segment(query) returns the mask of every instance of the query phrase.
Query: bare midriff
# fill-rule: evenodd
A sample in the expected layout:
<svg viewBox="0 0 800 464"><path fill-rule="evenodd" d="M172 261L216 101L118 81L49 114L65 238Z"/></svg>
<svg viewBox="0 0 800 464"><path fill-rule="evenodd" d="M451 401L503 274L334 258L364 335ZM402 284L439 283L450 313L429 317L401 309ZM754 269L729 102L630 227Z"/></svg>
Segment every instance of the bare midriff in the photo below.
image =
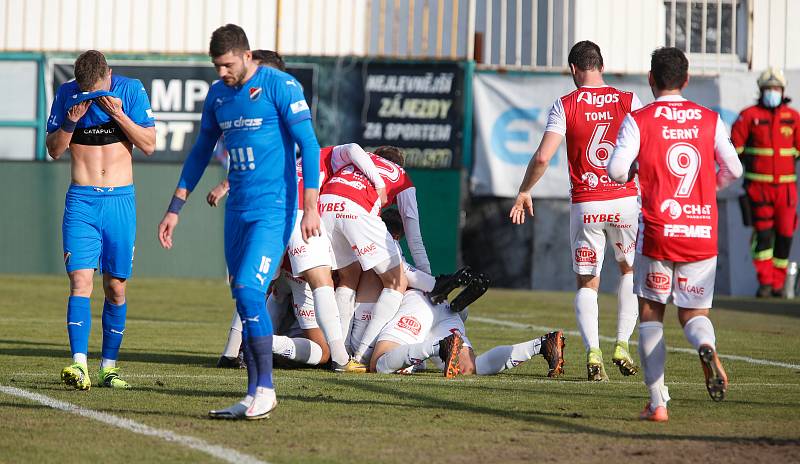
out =
<svg viewBox="0 0 800 464"><path fill-rule="evenodd" d="M105 145L93 145L69 144L71 155L71 175L73 184L88 186L107 187L127 186L133 183L132 160L132 145L128 142L117 142Z"/></svg>

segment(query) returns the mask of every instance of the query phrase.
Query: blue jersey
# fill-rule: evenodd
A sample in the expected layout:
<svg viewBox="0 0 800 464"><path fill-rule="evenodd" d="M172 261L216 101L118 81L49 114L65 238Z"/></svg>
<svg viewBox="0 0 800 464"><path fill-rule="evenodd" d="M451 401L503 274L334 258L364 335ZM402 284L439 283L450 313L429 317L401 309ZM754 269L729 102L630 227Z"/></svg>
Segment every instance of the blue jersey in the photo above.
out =
<svg viewBox="0 0 800 464"><path fill-rule="evenodd" d="M186 162L178 187L192 190L199 179L197 164L203 164L200 174L207 164L210 153L194 153L198 146L202 146L205 140L217 140L221 134L230 159L228 174L230 190L226 208L239 211L266 208L287 203L295 204L297 200L297 186L295 164L295 140L290 132L291 126L311 118L310 111L298 82L290 75L273 68L260 66L252 77L241 86L227 86L221 80L212 85L205 100L201 122L201 132L195 147Z"/></svg>
<svg viewBox="0 0 800 464"><path fill-rule="evenodd" d="M75 80L70 80L59 87L52 104L50 115L47 122L47 132L52 133L59 129L65 120L68 110L77 103L102 96L111 96L121 99L123 111L136 124L143 127L153 127L156 122L144 87L139 80L117 75L112 75L110 91L82 92ZM99 126L110 122L112 118L105 112L99 104L93 103L88 109L86 113L77 123L76 128L86 128Z"/></svg>

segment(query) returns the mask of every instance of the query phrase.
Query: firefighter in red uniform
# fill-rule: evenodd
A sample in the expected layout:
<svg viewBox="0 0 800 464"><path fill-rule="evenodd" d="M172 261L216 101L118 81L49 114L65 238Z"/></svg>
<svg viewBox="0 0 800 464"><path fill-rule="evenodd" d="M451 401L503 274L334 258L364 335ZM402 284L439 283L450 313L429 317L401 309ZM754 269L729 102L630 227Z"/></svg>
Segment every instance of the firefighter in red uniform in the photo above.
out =
<svg viewBox="0 0 800 464"><path fill-rule="evenodd" d="M742 159L745 169L744 186L749 202L754 230L752 242L752 257L760 285L757 297L782 296L793 234L797 226L797 181L795 165L800 152L800 114L788 106L789 99L784 97L785 79L782 71L768 67L759 77L760 98L758 104L744 109L732 127L731 139Z"/></svg>

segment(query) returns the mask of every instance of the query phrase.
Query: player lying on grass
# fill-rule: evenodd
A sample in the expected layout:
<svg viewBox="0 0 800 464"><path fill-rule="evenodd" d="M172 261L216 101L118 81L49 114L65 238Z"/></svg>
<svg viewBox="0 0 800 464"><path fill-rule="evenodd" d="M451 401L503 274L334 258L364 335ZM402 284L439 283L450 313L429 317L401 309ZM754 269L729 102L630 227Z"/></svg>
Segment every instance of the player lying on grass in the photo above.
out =
<svg viewBox="0 0 800 464"><path fill-rule="evenodd" d="M354 313L355 293L362 270L374 270L381 280L383 289L375 304L372 318L365 329L369 339L378 334L383 325L391 319L399 308L405 288L401 256L378 214L382 206L397 203L408 237L407 241L417 268L429 273L430 265L420 231L415 187L402 167L404 160L403 152L395 147L380 147L369 155L377 168L386 186L387 202L382 198L364 174L353 166L343 168L322 188L320 199L320 209L324 225L330 238L333 251L333 268L339 272L339 286L335 292L343 327L349 327ZM369 358L366 352L369 346L361 343L353 354L353 359L362 364L367 363Z"/></svg>
<svg viewBox="0 0 800 464"><path fill-rule="evenodd" d="M443 365L444 375L449 378L458 375L492 375L514 367L540 354L547 360L549 367L548 376L554 377L563 373L563 359L564 337L561 331L552 332L542 337L518 344L498 346L476 357L467 337L463 318L466 312L455 312L446 301L435 305L423 291L410 289L405 292L399 312L382 329L375 340L361 340L360 344L375 345L371 357L370 368L371 372L394 373L423 363L429 358L438 356ZM372 272L364 272L359 287L360 298L375 298L380 288L380 282ZM477 284L468 285L453 301L464 295L470 300L462 299L464 309L485 292L488 281L484 278L476 280ZM397 240L403 236L402 222L396 218L396 210L387 210L381 215ZM354 330L353 337L359 336ZM423 271L415 270L418 275Z"/></svg>
<svg viewBox="0 0 800 464"><path fill-rule="evenodd" d="M287 265L293 277L303 279L303 285L307 285L311 288L297 294L311 293L313 303L302 298L295 298L295 304L307 311L314 311L316 318L314 328L321 329L325 336L326 351L330 352L332 370L340 372L365 370L362 366L350 361L350 357L345 345L345 336L342 332L338 306L336 301L331 270L332 262L330 241L324 224L320 225L323 234L304 240L298 223L303 217L303 199L299 198L297 214L298 218L287 247L288 259ZM386 194L384 182L371 158L358 144L350 143L321 149L319 175L320 181L323 186L339 171L346 167L357 169L365 178L381 202L385 203ZM302 167L300 163L296 165L298 181L298 192L303 190L303 176Z"/></svg>

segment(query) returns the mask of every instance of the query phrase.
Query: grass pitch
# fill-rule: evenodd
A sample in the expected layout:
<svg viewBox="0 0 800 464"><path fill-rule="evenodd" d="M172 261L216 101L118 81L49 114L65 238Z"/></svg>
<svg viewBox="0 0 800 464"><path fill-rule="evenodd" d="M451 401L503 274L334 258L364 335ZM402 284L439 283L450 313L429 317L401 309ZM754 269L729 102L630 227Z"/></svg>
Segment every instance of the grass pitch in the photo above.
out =
<svg viewBox="0 0 800 464"><path fill-rule="evenodd" d="M59 382L60 369L71 362L64 322L68 283L66 277L0 276L0 386L14 387L238 451L266 462L440 462L447 463L528 462L541 459L551 462L796 462L800 461L800 372L797 368L759 365L753 360L767 360L800 366L800 307L798 303L717 298L713 315L720 353L753 358L748 360L723 360L732 382L726 401L714 404L706 393L697 355L680 352L669 352L666 378L672 399L668 424L641 423L635 419L648 398L640 375L626 379L608 362L609 383L591 384L585 381L584 355L580 336L567 334L566 376L559 380L546 379L546 365L541 357L493 377L466 377L449 381L432 372L409 376L385 375L345 375L312 369L275 371L280 406L269 420L253 422L212 421L205 418L206 411L235 402L244 392L245 372L213 368L224 343L233 306L223 281L134 278L130 284L128 322L119 364L124 378L135 386L128 392L93 387L90 392L67 391ZM210 455L158 437L145 436L0 392L0 462L221 462ZM575 330L571 293L492 291L472 307L467 332L478 353L500 344L516 343L542 335L544 326ZM94 384L100 348L102 296L96 280L89 362ZM612 295L601 295L601 335L615 335L616 300ZM665 326L668 347L688 348L672 308ZM603 342L608 359L613 342Z"/></svg>

